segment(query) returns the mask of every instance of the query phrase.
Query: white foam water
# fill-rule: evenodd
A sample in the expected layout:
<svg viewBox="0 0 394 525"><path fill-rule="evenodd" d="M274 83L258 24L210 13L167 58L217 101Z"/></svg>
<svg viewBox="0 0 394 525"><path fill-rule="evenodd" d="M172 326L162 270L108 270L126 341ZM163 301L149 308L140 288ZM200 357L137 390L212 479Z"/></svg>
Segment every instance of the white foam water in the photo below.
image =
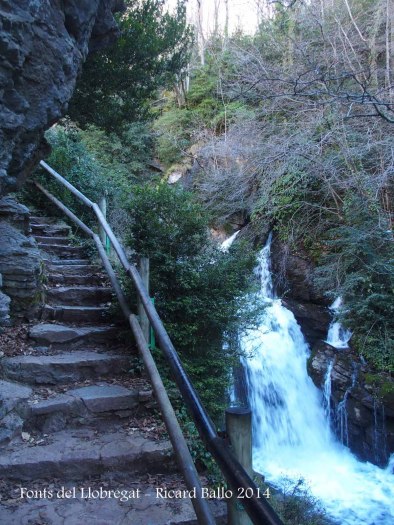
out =
<svg viewBox="0 0 394 525"><path fill-rule="evenodd" d="M228 251L235 240L240 231L241 230L239 230L234 233L228 238L223 242L221 243L220 248L221 251L226 252Z"/></svg>
<svg viewBox="0 0 394 525"><path fill-rule="evenodd" d="M345 349L350 348L348 344L352 336L352 332L335 319L340 310L342 306L342 298L338 297L332 304L329 308L332 312L334 316L334 318L329 327L326 342L335 348L340 349Z"/></svg>
<svg viewBox="0 0 394 525"><path fill-rule="evenodd" d="M248 385L248 395L253 414L254 469L266 476L267 481L278 487L285 476L297 481L301 476L307 483L312 494L320 500L330 517L342 525L389 525L394 523L394 493L393 458L387 469L381 469L372 464L359 461L349 450L337 440L331 431L327 418L329 409L324 410L322 395L307 374L306 361L309 355L309 350L300 328L293 315L274 294L270 269L270 238L259 256L259 264L257 270L261 285L259 297L266 305L258 328L249 331L241 337L241 344L247 355L252 355L244 359Z"/></svg>

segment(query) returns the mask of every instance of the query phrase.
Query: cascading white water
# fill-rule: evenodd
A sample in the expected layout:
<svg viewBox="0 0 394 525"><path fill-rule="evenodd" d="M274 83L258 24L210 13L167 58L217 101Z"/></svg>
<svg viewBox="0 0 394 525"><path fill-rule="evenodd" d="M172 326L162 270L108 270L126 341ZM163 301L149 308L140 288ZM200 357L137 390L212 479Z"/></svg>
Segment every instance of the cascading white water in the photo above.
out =
<svg viewBox="0 0 394 525"><path fill-rule="evenodd" d="M221 251L226 252L228 251L235 240L237 236L241 230L239 230L234 233L228 238L223 242L221 243L220 248Z"/></svg>
<svg viewBox="0 0 394 525"><path fill-rule="evenodd" d="M335 348L340 349L345 349L349 347L348 344L352 334L350 330L342 326L342 324L335 319L342 306L342 298L338 297L332 304L329 308L332 312L334 316L334 318L329 327L326 342Z"/></svg>
<svg viewBox="0 0 394 525"><path fill-rule="evenodd" d="M296 481L301 477L306 480L313 495L321 500L329 515L343 525L390 525L394 519L394 477L389 470L383 470L371 464L358 461L347 448L338 442L330 430L324 411L321 394L307 375L306 364L309 351L300 328L291 312L284 307L279 299L274 295L270 269L270 239L260 253L257 273L260 278L261 286L259 299L266 305L258 328L249 331L241 337L241 345L249 357L244 359L248 383L249 400L253 413L254 468L265 475L268 482L279 485L283 477L290 477Z"/></svg>

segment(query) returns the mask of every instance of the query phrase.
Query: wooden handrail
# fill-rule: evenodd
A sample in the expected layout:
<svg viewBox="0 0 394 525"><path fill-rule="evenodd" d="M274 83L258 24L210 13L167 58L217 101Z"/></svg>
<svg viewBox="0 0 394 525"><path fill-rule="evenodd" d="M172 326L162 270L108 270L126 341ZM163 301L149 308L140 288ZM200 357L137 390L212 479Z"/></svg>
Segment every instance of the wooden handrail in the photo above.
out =
<svg viewBox="0 0 394 525"><path fill-rule="evenodd" d="M42 192L89 236L94 240L104 267L109 277L121 307L122 311L129 323L132 330L158 402L178 463L187 487L190 491L195 489L196 498L192 498L192 503L199 522L204 525L215 525L215 520L206 500L201 498L202 490L201 484L191 455L181 429L159 373L143 334L137 318L132 314L118 280L99 236L95 233L58 199L37 182L32 183Z"/></svg>
<svg viewBox="0 0 394 525"><path fill-rule="evenodd" d="M40 165L57 180L69 190L95 213L100 224L110 239L112 245L123 267L132 280L147 315L154 330L159 346L164 354L183 399L193 418L200 436L218 464L225 478L234 492L242 491L253 496L241 500L249 516L255 525L283 525L283 523L264 497L260 499L257 486L234 456L226 442L218 436L216 430L183 366L178 354L148 294L136 267L129 262L122 246L116 237L97 204L91 201L45 162L41 160ZM73 217L83 224L77 217L53 196L52 196L62 207L63 211L67 209L69 218ZM91 230L85 225L83 231ZM42 185L37 185L39 189L43 190ZM46 189L45 194L49 196Z"/></svg>

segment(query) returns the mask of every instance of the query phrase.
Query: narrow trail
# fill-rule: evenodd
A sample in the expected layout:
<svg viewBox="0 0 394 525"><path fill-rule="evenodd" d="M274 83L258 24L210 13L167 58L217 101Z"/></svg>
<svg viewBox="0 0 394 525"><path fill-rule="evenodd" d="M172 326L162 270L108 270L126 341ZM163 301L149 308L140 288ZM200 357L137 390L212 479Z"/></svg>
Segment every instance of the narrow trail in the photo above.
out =
<svg viewBox="0 0 394 525"><path fill-rule="evenodd" d="M108 525L145 524L160 525L197 523L189 498L160 498L156 490L163 488L184 490L183 482L178 475L170 442L162 438L165 426L153 415L156 408L149 383L131 372L131 348L118 338L121 327L113 323L111 313L112 293L106 278L98 267L87 258L84 249L71 243L69 225L49 217L31 217L32 232L43 254L47 278L46 302L42 310L42 320L29 327L29 351L22 355L2 358L1 365L3 378L0 382L1 397L9 401L1 408L12 421L12 430L3 442L0 457L0 523L47 525ZM215 503L215 513L224 516L224 507Z"/></svg>

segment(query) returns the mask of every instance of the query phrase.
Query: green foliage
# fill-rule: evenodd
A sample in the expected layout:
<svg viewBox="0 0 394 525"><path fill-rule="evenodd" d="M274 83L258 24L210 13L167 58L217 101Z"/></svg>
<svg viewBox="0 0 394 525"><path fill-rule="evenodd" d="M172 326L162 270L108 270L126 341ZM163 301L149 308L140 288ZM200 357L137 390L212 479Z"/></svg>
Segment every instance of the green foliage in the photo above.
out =
<svg viewBox="0 0 394 525"><path fill-rule="evenodd" d="M167 104L163 107L154 124L154 128L157 134L157 154L161 161L167 166L180 161L189 147L195 142L200 140L199 135L206 129L215 134L225 131L226 127L241 117L251 116L252 110L240 100L228 100L221 88L221 75L226 76L231 65L226 61L229 57L225 54L216 57L208 56L206 66L198 66L192 71L190 89L186 96L186 103L183 107L179 107L174 97L168 96Z"/></svg>
<svg viewBox="0 0 394 525"><path fill-rule="evenodd" d="M206 474L209 484L214 486L223 485L224 482L222 474L211 454L207 451L206 447L200 438L195 425L184 407L179 407L176 412L178 420L181 426L184 435L187 441L188 447L194 462L198 470L202 470Z"/></svg>
<svg viewBox="0 0 394 525"><path fill-rule="evenodd" d="M247 304L243 294L249 285L249 277L254 264L254 253L241 246L225 255L209 241L208 232L209 217L191 194L161 183L158 187L144 186L135 190L129 204L129 209L133 219L129 244L140 255L149 257L151 269L150 282L157 309L196 387L212 416L218 418L222 413L229 376L229 368L238 351L230 344L228 350L223 349L225 332L229 338L232 331L244 323L243 308Z"/></svg>
<svg viewBox="0 0 394 525"><path fill-rule="evenodd" d="M136 2L128 2L127 10L119 19L121 34L116 44L89 56L84 66L82 75L77 84L76 90L69 108L70 117L82 127L93 124L107 131L116 131L136 120L145 119L149 113L149 102L159 86L173 83L187 63L189 46L191 41L191 32L186 22L185 5L184 0L178 0L174 14L169 13L165 8L165 0L140 0Z"/></svg>
<svg viewBox="0 0 394 525"><path fill-rule="evenodd" d="M190 130L191 126L190 122L191 116L190 112L184 108L173 107L172 109L164 112L162 116L158 118L153 127L157 134L157 143L156 152L161 162L168 166L180 160L186 151L190 146L191 142L190 137Z"/></svg>
<svg viewBox="0 0 394 525"><path fill-rule="evenodd" d="M333 522L327 516L319 500L312 496L304 480L301 478L296 482L284 477L280 490L275 491L271 501L274 508L278 513L286 525L329 525Z"/></svg>
<svg viewBox="0 0 394 525"><path fill-rule="evenodd" d="M77 129L73 128L66 129L58 125L47 132L46 137L52 148L51 154L45 161L89 198L97 202L105 193L107 186L104 173L100 164L88 150L83 142L80 134ZM89 222L91 215L85 206L62 185L40 168L35 179L42 183L46 189L52 193L83 220ZM34 200L33 205L46 208L49 206L48 200L44 195L34 193ZM30 196L27 192L24 196L29 203ZM60 213L57 208L53 208L54 213Z"/></svg>
<svg viewBox="0 0 394 525"><path fill-rule="evenodd" d="M128 125L124 128L116 133L107 133L93 125L89 125L86 129L80 131L81 139L88 150L100 164L107 174L108 178L114 179L114 178L131 181L135 181L139 176L143 176L147 174L146 163L152 154L153 142L152 132L146 123L140 122L136 122Z"/></svg>
<svg viewBox="0 0 394 525"><path fill-rule="evenodd" d="M326 289L333 290L344 298L346 308L342 315L342 322L356 332L352 341L360 353L380 370L394 371L394 326L392 321L394 317L394 247L388 221L384 216L377 217L379 210L369 204L367 200L358 195L351 195L344 201L344 223L329 230L327 237L327 254L322 257L322 262L318 272L320 284Z"/></svg>
<svg viewBox="0 0 394 525"><path fill-rule="evenodd" d="M318 236L320 232L317 231L318 220L317 215L321 218L323 213L320 205L321 195L319 189L319 181L310 176L307 171L289 166L289 171L278 177L264 194L255 202L252 218L258 220L262 217L274 225L275 230L282 241L296 241L310 242L314 236ZM307 226L311 224L315 227L312 231Z"/></svg>
<svg viewBox="0 0 394 525"><path fill-rule="evenodd" d="M46 160L48 164L75 186L90 199L98 203L105 194L110 215L121 210L132 187L139 178L150 174L146 166L147 159L151 158L152 136L150 129L144 123L137 123L131 124L118 133L107 134L95 126L88 126L86 130L80 130L67 120L48 131L46 137L51 147L51 154ZM82 203L65 188L57 182L41 168L36 177L47 189L61 200L64 204L89 223L93 216ZM25 198L26 202L46 208L50 205L46 197L39 195L34 195L34 202L29 201L30 195L26 193Z"/></svg>

